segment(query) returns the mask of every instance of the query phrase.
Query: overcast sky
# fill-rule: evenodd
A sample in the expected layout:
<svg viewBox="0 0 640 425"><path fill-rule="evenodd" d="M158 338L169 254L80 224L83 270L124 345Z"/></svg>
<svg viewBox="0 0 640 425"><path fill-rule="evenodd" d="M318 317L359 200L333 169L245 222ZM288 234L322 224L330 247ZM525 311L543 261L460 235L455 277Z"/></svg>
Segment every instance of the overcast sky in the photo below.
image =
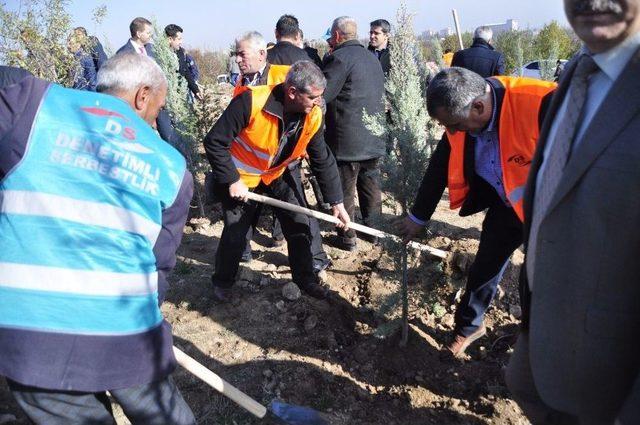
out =
<svg viewBox="0 0 640 425"><path fill-rule="evenodd" d="M184 30L185 46L214 49L226 48L238 34L250 30L258 30L269 40L273 38L273 29L279 16L286 13L296 15L307 39L320 38L334 18L343 15L353 16L358 21L360 37L368 36L368 22L378 18L385 18L393 24L400 0L296 0L266 1L262 0L203 1L187 0L115 0L111 1L87 0L72 0L68 7L75 26L84 26L115 50L128 40L128 25L135 16L154 18L162 26L172 23L180 25ZM406 0L407 8L415 14L414 27L417 34L427 29L438 30L453 26L451 8L457 9L463 30L471 30L482 24L503 22L509 19L517 20L521 28L538 28L553 20L557 20L563 25L567 25L562 6L562 0L439 0ZM91 19L93 9L103 4L107 6L108 14L102 24L97 28ZM14 10L20 7L21 0L4 0L5 6Z"/></svg>

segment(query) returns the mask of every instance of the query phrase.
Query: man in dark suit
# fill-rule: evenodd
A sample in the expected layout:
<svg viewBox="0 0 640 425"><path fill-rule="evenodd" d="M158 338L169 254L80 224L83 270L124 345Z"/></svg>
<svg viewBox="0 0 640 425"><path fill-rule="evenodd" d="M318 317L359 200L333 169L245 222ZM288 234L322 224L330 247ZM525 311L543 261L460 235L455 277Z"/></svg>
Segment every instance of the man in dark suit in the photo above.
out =
<svg viewBox="0 0 640 425"><path fill-rule="evenodd" d="M267 60L269 64L284 65L291 65L300 60L310 60L310 58L305 50L301 48L297 45L299 34L299 24L297 18L292 15L283 15L277 20L275 31L275 35L277 42L273 47L267 50Z"/></svg>
<svg viewBox="0 0 640 425"><path fill-rule="evenodd" d="M451 64L454 67L462 67L473 71L485 78L492 76L505 75L505 66L504 57L502 53L496 51L491 44L493 33L492 29L487 26L482 26L475 29L472 47L456 52L453 57Z"/></svg>
<svg viewBox="0 0 640 425"><path fill-rule="evenodd" d="M586 46L566 67L544 123L525 192L525 239L526 257L522 275L523 328L507 371L507 384L527 416L536 424L640 424L640 346L637 340L640 330L639 298L640 254L640 146L638 139L640 122L640 0L612 0L604 3L582 0L564 0L568 21Z"/></svg>
<svg viewBox="0 0 640 425"><path fill-rule="evenodd" d="M391 28L390 23L384 19L378 19L371 22L369 35L370 39L369 43L368 50L374 54L379 60L385 76L388 76L391 67L389 45L389 39Z"/></svg>
<svg viewBox="0 0 640 425"><path fill-rule="evenodd" d="M154 57L151 41L152 35L152 23L144 17L136 17L131 23L129 27L130 29L131 38L123 46L117 50L116 54L128 51L134 51L140 54L152 57Z"/></svg>
<svg viewBox="0 0 640 425"><path fill-rule="evenodd" d="M363 109L370 115L384 113L384 76L377 58L366 50L357 38L357 24L352 17L338 17L331 26L329 44L334 51L324 59L323 70L328 84L323 96L327 104L325 137L338 162L344 198L345 206L352 220L355 212L355 192L357 188L360 209L365 224L372 224L381 213L380 168L379 161L386 151L384 138L373 135L363 124ZM345 231L339 230L339 247L351 251L356 249L357 236L353 230Z"/></svg>

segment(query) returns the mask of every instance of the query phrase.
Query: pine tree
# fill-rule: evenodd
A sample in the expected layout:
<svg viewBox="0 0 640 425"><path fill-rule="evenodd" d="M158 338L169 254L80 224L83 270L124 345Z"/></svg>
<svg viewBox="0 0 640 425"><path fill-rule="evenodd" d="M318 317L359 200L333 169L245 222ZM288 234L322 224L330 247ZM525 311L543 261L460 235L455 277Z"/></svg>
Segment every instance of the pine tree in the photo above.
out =
<svg viewBox="0 0 640 425"><path fill-rule="evenodd" d="M407 213L416 191L419 186L436 141L438 131L437 125L428 117L421 76L425 74L425 61L422 59L414 33L412 16L407 10L406 6L403 2L397 11L397 24L390 45L391 69L385 85L388 115L384 114L372 116L364 113L363 117L365 125L373 134L386 137L388 141L388 154L384 159L382 167L383 179L383 190L392 195L400 207L403 214ZM387 251L393 255L397 268L402 270L401 288L402 318L380 328L378 333L383 336L397 329L397 325L402 325L402 334L401 345L406 345L408 334L407 249L405 245L398 247L396 243L385 240ZM393 297L388 304L394 304L398 297Z"/></svg>
<svg viewBox="0 0 640 425"><path fill-rule="evenodd" d="M199 183L201 175L204 173L205 165L199 152L201 132L199 128L200 120L188 98L188 88L186 80L178 73L179 67L178 57L169 44L168 39L159 25L154 21L154 53L156 61L164 73L167 80L167 89L166 108L169 113L173 125L180 136L178 141L179 145L175 146L185 157L189 171L194 175L194 192L201 216L205 216L204 205L203 188Z"/></svg>

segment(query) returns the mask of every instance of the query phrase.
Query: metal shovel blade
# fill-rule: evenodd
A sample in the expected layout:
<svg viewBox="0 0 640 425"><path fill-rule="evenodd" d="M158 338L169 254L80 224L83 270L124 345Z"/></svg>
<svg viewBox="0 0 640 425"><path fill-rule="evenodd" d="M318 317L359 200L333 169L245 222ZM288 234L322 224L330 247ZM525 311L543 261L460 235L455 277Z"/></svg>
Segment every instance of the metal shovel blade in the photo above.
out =
<svg viewBox="0 0 640 425"><path fill-rule="evenodd" d="M310 408L301 406L294 405L274 400L269 404L268 409L272 416L278 419L281 423L289 425L330 425L328 421L321 417L320 413Z"/></svg>

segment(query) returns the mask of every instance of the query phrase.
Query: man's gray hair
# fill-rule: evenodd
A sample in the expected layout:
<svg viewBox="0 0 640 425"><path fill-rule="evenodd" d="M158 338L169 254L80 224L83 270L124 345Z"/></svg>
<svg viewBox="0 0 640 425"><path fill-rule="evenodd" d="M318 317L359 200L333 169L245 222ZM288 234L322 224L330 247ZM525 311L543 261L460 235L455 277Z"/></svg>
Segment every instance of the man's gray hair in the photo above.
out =
<svg viewBox="0 0 640 425"><path fill-rule="evenodd" d="M438 73L430 82L427 89L427 107L429 115L434 117L438 108L443 108L452 116L458 118L466 118L468 114L468 110L474 100L481 96L485 95L487 84L484 78L472 71L458 67L450 67Z"/></svg>
<svg viewBox="0 0 640 425"><path fill-rule="evenodd" d="M267 48L267 44L262 34L256 31L251 31L244 33L235 39L236 47L240 42L248 41L254 50L254 51L265 50L265 52Z"/></svg>
<svg viewBox="0 0 640 425"><path fill-rule="evenodd" d="M299 92L308 93L312 87L316 89L320 89L324 90L326 87L326 80L320 68L312 62L307 60L301 60L294 63L291 67L286 76L285 85L295 87Z"/></svg>
<svg viewBox="0 0 640 425"><path fill-rule="evenodd" d="M146 56L130 52L115 55L104 63L97 74L97 91L111 94L126 93L139 89L142 86L148 86L154 91L167 84L166 78L162 70L154 60Z"/></svg>
<svg viewBox="0 0 640 425"><path fill-rule="evenodd" d="M355 19L349 16L342 16L335 19L332 24L332 31L336 30L347 40L357 39L357 24Z"/></svg>
<svg viewBox="0 0 640 425"><path fill-rule="evenodd" d="M476 28L474 32L474 38L479 38L487 42L491 42L493 35L493 31L491 27L487 26L481 26L477 28Z"/></svg>

